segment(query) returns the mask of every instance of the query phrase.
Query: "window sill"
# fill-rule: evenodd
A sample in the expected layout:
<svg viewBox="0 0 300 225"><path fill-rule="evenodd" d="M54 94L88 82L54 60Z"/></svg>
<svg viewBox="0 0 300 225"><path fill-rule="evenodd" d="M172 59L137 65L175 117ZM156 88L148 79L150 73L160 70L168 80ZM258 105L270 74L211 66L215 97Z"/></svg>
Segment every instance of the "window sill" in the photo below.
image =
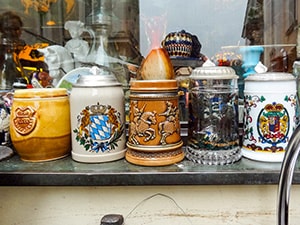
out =
<svg viewBox="0 0 300 225"><path fill-rule="evenodd" d="M19 157L16 155L11 158L0 162L0 185L3 186L122 186L161 185L255 185L278 184L281 163L267 163L254 161L243 158L234 164L221 166L212 166L196 164L186 159L179 163L173 165L158 167L147 167L130 164L124 159L112 162L93 164L80 163L73 161L70 156L65 158L54 161L37 163L22 162ZM295 169L294 184L300 184L300 166L299 162Z"/></svg>

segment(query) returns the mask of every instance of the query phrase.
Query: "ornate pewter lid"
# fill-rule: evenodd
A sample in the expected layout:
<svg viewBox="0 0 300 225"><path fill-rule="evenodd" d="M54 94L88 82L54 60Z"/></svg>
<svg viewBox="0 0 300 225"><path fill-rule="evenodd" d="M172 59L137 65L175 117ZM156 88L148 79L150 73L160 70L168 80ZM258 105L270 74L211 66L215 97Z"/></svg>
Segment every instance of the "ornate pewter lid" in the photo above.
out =
<svg viewBox="0 0 300 225"><path fill-rule="evenodd" d="M296 80L295 76L289 73L279 72L265 72L267 73L262 73L252 74L245 78L245 81L283 81Z"/></svg>
<svg viewBox="0 0 300 225"><path fill-rule="evenodd" d="M235 70L230 67L220 66L209 66L207 67L198 67L193 70L190 76L190 79L237 79L238 77L235 72Z"/></svg>
<svg viewBox="0 0 300 225"><path fill-rule="evenodd" d="M122 86L121 84L116 78L113 74L101 74L101 70L92 68L91 70L91 74L87 75L80 75L78 79L74 85L73 83L73 87L101 87L108 86L106 87L117 86Z"/></svg>

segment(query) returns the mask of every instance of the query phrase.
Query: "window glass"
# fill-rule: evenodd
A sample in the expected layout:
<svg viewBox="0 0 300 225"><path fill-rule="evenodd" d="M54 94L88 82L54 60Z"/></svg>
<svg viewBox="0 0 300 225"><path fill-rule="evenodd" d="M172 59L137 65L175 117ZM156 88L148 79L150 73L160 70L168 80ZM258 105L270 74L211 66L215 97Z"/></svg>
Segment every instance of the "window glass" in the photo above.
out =
<svg viewBox="0 0 300 225"><path fill-rule="evenodd" d="M265 45L262 60L272 71L283 70L291 71L292 63L297 57L296 45L297 41L299 8L297 0L281 0L277 1L267 0L194 0L185 1L179 0L89 0L85 1L75 0L0 0L1 6L0 12L15 11L20 15L24 23L22 38L29 44L40 42L63 45L71 38L69 32L64 29L65 22L69 20L80 20L89 28L96 20L92 17L98 14L98 19L103 15L108 15L111 19L110 41L116 43L123 43L123 52L119 52L128 60L139 62L140 58L136 60L139 54L145 57L154 43L161 41L169 33L183 30L197 36L202 46L201 52L210 58L214 59L225 55L229 57L230 53L239 54L237 46L248 45ZM282 61L285 55L289 56L287 68L283 68ZM91 42L89 35L85 34L85 39ZM126 51L124 49L125 42L127 42ZM152 23L152 28L149 28L149 23Z"/></svg>

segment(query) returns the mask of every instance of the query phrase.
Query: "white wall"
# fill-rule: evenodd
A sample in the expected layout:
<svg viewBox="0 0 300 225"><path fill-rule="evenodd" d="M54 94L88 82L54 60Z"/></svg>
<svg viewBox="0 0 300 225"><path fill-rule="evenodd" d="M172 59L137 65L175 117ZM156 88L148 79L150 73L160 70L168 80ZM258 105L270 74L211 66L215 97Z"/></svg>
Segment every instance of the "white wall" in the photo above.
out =
<svg viewBox="0 0 300 225"><path fill-rule="evenodd" d="M276 225L277 185L272 185L230 186L159 186L131 187L124 186L116 187L0 187L0 225L98 225L103 215L111 213L120 213L126 218L125 225L156 224L171 225L188 224L199 225L203 224L216 225L224 224L233 225ZM300 205L295 203L300 202L300 186L293 186L291 195L290 220L290 225L298 225L300 220ZM145 201L145 199L157 193L161 193L169 197L158 195Z"/></svg>

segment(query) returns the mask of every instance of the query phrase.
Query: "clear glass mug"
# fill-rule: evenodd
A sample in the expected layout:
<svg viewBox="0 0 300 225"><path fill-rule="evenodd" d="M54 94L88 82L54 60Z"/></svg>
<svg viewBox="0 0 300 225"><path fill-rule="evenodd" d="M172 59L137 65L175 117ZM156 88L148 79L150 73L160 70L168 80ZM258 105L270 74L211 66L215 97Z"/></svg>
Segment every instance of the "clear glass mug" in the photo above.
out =
<svg viewBox="0 0 300 225"><path fill-rule="evenodd" d="M222 165L232 163L239 160L241 157L239 142L238 125L238 94L237 81L238 77L233 69L229 67L223 67L200 67L195 69L190 76L190 86L189 91L190 95L189 110L188 140L186 150L186 157L191 160L200 164L217 165Z"/></svg>

